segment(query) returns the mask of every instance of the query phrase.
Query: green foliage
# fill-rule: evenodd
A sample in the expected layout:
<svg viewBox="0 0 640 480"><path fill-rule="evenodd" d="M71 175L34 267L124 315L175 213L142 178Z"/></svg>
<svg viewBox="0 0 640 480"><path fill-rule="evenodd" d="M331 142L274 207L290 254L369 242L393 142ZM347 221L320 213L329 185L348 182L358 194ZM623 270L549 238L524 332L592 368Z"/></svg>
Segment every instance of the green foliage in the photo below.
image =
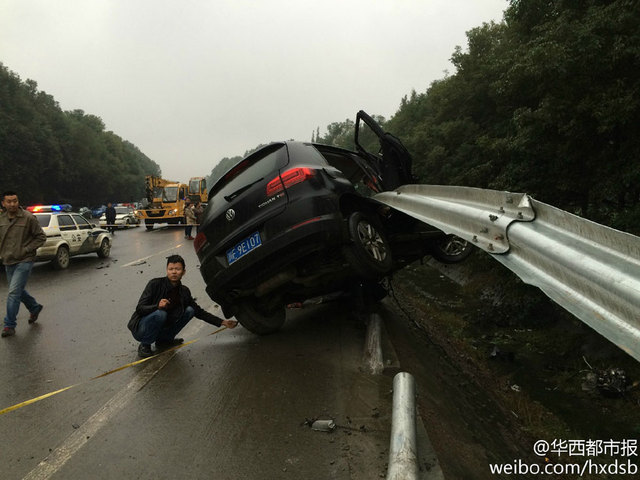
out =
<svg viewBox="0 0 640 480"><path fill-rule="evenodd" d="M160 168L134 145L106 129L103 122L98 116L86 114L81 110L63 112L53 97L37 89L37 83L32 80L23 81L0 63L0 178L0 190L17 190L22 204L45 203L70 203L76 207L112 201L136 201L144 195L144 175L149 174L160 175Z"/></svg>
<svg viewBox="0 0 640 480"><path fill-rule="evenodd" d="M485 24L468 32L468 51L457 48L451 57L457 73L433 83L426 92L403 98L399 111L385 126L401 138L414 156L415 172L424 183L463 185L526 192L541 200L589 218L636 234L640 232L640 137L637 132L640 124L640 11L638 2L629 0L592 0L584 1L512 0L501 24Z"/></svg>
<svg viewBox="0 0 640 480"><path fill-rule="evenodd" d="M320 131L318 130L316 137L314 141L316 143L330 145L339 147L351 150L355 150L354 137L354 120L347 119L342 122L334 122L327 126L327 133L324 135L320 135Z"/></svg>
<svg viewBox="0 0 640 480"><path fill-rule="evenodd" d="M327 126L327 132L325 136L320 135L319 127L315 137L314 142L343 148L350 150L356 150L355 139L354 135L355 129L355 124L354 120L347 119L342 122L335 122ZM359 137L359 143L368 151L372 153L377 153L379 149L379 145L376 135L362 122ZM374 120L383 128L386 123L385 117L378 115L371 115Z"/></svg>

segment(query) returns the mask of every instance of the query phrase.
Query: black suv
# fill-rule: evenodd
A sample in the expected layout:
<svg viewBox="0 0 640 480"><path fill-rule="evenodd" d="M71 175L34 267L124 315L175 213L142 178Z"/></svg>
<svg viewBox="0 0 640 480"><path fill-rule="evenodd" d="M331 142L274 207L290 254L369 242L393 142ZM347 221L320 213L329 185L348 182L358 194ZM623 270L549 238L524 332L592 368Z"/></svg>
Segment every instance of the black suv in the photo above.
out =
<svg viewBox="0 0 640 480"><path fill-rule="evenodd" d="M208 204L194 246L201 263L200 270L210 297L220 305L226 317L235 316L246 329L262 335L278 330L284 322L286 305L341 290L363 282L376 283L395 270L426 255L448 263L463 261L473 248L468 243L377 202L372 195L415 181L411 173L411 157L398 139L383 131L371 117L361 110L357 115L355 133L356 152L325 145L291 141L271 144L247 156L220 178L210 189ZM369 153L363 145L380 145L379 154Z"/></svg>

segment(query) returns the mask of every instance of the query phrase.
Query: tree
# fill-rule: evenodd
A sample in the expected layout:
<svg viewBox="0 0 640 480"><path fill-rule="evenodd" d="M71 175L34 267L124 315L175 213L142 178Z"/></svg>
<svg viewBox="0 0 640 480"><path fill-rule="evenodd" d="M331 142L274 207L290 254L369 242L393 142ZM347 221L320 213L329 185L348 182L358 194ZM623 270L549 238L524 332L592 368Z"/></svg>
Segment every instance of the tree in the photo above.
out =
<svg viewBox="0 0 640 480"><path fill-rule="evenodd" d="M0 178L0 190L10 189L19 191L23 203L57 203L86 204L101 203L109 199L116 201L141 198L144 190L144 175L149 174L160 175L160 167L132 144L123 140L112 132L106 132L104 122L97 116L78 110L63 112L52 96L38 90L36 81L23 80L0 63Z"/></svg>

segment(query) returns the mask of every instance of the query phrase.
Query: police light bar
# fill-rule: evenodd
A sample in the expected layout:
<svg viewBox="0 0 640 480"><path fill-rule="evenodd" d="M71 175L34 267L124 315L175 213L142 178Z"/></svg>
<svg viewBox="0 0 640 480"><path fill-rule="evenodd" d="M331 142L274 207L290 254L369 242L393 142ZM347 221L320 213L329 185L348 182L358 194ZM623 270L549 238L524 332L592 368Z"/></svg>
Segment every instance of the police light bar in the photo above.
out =
<svg viewBox="0 0 640 480"><path fill-rule="evenodd" d="M27 207L27 210L33 213L54 212L58 212L62 211L62 207L59 205L38 205L34 206L31 206Z"/></svg>

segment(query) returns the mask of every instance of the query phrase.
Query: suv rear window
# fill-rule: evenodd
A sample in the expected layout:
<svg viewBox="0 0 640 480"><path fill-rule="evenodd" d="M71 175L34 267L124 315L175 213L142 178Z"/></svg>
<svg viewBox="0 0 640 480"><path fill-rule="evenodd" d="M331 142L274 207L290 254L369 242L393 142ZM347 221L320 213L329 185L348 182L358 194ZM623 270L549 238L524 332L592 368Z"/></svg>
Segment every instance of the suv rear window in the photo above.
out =
<svg viewBox="0 0 640 480"><path fill-rule="evenodd" d="M39 215L35 215L39 223L42 228L48 227L50 222L51 216L50 214L37 214Z"/></svg>
<svg viewBox="0 0 640 480"><path fill-rule="evenodd" d="M284 144L274 144L242 160L221 178L213 187L209 195L210 200L215 195L221 192L226 193L230 193L235 191L242 187L258 181L276 172L288 163L288 157Z"/></svg>

